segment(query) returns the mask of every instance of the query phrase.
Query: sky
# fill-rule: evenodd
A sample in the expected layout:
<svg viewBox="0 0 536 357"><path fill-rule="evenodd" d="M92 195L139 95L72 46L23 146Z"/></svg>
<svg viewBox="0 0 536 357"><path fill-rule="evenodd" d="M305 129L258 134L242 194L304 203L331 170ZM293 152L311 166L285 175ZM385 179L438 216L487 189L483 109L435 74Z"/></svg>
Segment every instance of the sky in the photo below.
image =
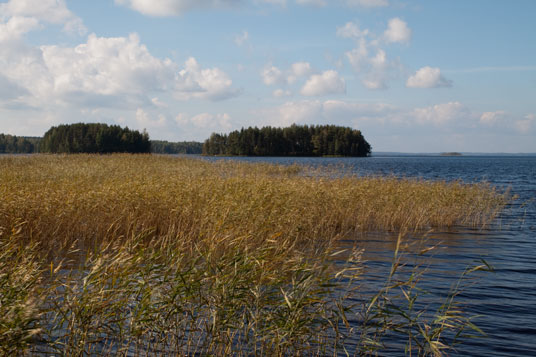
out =
<svg viewBox="0 0 536 357"><path fill-rule="evenodd" d="M147 131L152 139L174 141L204 141L212 132L225 133L245 127L334 124L359 129L375 151L418 152L536 152L536 0L117 0L0 0L0 133L26 136L41 136L52 126L77 122L106 123Z"/></svg>

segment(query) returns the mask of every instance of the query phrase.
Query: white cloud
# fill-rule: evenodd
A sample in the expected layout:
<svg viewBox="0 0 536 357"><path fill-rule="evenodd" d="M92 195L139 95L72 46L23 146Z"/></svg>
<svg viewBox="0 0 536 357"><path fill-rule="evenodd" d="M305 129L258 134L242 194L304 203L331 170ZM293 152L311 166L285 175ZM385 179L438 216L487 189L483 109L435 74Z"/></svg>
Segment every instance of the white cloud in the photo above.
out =
<svg viewBox="0 0 536 357"><path fill-rule="evenodd" d="M404 43L408 43L411 38L412 32L404 21L399 18L394 18L389 20L388 24L388 28L384 31L384 37L388 43L397 43L395 42Z"/></svg>
<svg viewBox="0 0 536 357"><path fill-rule="evenodd" d="M164 128L167 124L165 116L161 114L157 116L157 119L152 119L149 114L144 110L142 108L138 108L136 112L135 117L139 127L148 128L146 129L157 128Z"/></svg>
<svg viewBox="0 0 536 357"><path fill-rule="evenodd" d="M52 24L63 25L65 31L72 32L76 32L83 34L87 31L81 19L72 13L67 7L64 0L11 0L6 3L0 3L0 18L6 19L9 18L27 18L34 19L40 22L48 23Z"/></svg>
<svg viewBox="0 0 536 357"><path fill-rule="evenodd" d="M338 117L336 116L348 117L352 119L365 116L369 117L372 116L383 116L389 113L395 109L393 106L385 103L366 103L350 101L334 100L328 100L323 103L323 108L329 117Z"/></svg>
<svg viewBox="0 0 536 357"><path fill-rule="evenodd" d="M384 49L379 46L383 43L376 38L376 36L367 29L361 30L355 23L349 22L345 26L337 28L337 36L345 38L350 38L356 40L356 47L345 53L346 57L364 86L370 89L384 89L388 86L387 82L394 77L397 77L401 71L401 67L398 61L389 59Z"/></svg>
<svg viewBox="0 0 536 357"><path fill-rule="evenodd" d="M309 62L298 62L291 65L291 68L288 74L286 79L289 84L293 83L299 78L305 77L312 73L312 68Z"/></svg>
<svg viewBox="0 0 536 357"><path fill-rule="evenodd" d="M446 79L442 76L439 68L434 68L427 66L420 69L413 75L408 78L406 85L409 88L428 88L451 87L452 85L452 81Z"/></svg>
<svg viewBox="0 0 536 357"><path fill-rule="evenodd" d="M285 81L282 71L278 68L274 66L266 66L261 72L261 76L263 80L263 82L267 85L274 85Z"/></svg>
<svg viewBox="0 0 536 357"><path fill-rule="evenodd" d="M17 41L25 34L39 27L39 22L36 18L14 16L10 18L6 23L0 23L0 43L11 42Z"/></svg>
<svg viewBox="0 0 536 357"><path fill-rule="evenodd" d="M213 100L221 100L233 97L239 94L238 90L231 88L233 82L226 73L218 68L203 69L197 62L195 58L191 57L185 63L185 68L179 72L175 79L175 98L182 100L187 100L192 98Z"/></svg>
<svg viewBox="0 0 536 357"><path fill-rule="evenodd" d="M280 106L263 110L259 113L268 123L270 125L283 127L292 125L294 123L311 124L317 122L322 113L322 102L318 101L298 101L296 102L287 102Z"/></svg>
<svg viewBox="0 0 536 357"><path fill-rule="evenodd" d="M154 105L155 106L161 108L167 108L168 106L167 104L161 101L160 100L158 97L155 97L151 99L151 101Z"/></svg>
<svg viewBox="0 0 536 357"><path fill-rule="evenodd" d="M411 114L419 124L425 124L444 125L459 120L463 120L471 116L470 110L459 102L450 102L448 103L439 104L427 107L414 109Z"/></svg>
<svg viewBox="0 0 536 357"><path fill-rule="evenodd" d="M381 103L363 103L352 101L330 100L323 101L317 100L302 100L300 101L290 101L274 108L267 109L257 112L269 125L282 126L288 126L294 123L299 124L334 124L346 126L352 123L355 124L365 121L381 122L391 115L395 108L387 104Z"/></svg>
<svg viewBox="0 0 536 357"><path fill-rule="evenodd" d="M372 89L383 89L387 87L386 83L388 76L387 72L391 65L388 61L385 51L381 49L378 49L376 56L369 59L370 66L371 66L370 72L366 75L362 82L367 88Z"/></svg>
<svg viewBox="0 0 536 357"><path fill-rule="evenodd" d="M361 31L358 25L352 22L347 22L344 26L340 27L337 28L337 36L344 38L348 38L359 39L365 37L369 34L369 30L367 29Z"/></svg>
<svg viewBox="0 0 536 357"><path fill-rule="evenodd" d="M481 124L490 125L495 125L499 123L505 119L506 117L506 112L501 110L502 111L486 112L482 113L480 117L479 121Z"/></svg>
<svg viewBox="0 0 536 357"><path fill-rule="evenodd" d="M301 94L307 96L318 96L332 94L338 94L346 92L346 84L344 79L340 77L338 73L332 70L328 70L323 72L322 74L316 74L311 76L304 85L301 90Z"/></svg>
<svg viewBox="0 0 536 357"><path fill-rule="evenodd" d="M306 62L299 62L292 64L291 69L292 75L299 77L309 75L312 71L312 69L310 63Z"/></svg>
<svg viewBox="0 0 536 357"><path fill-rule="evenodd" d="M176 116L175 121L179 126L185 126L190 124L197 128L207 129L207 128L228 130L232 127L231 123L231 119L230 115L226 113L216 114L211 114L206 112L190 116L185 113L180 113Z"/></svg>
<svg viewBox="0 0 536 357"><path fill-rule="evenodd" d="M190 118L190 120L194 125L198 127L205 128L209 126L212 122L214 118L215 117L211 114L207 113L201 113Z"/></svg>
<svg viewBox="0 0 536 357"><path fill-rule="evenodd" d="M86 43L74 47L42 46L41 48L43 62L48 71L55 93L59 94L72 93L89 93L103 95L139 95L149 90L165 90L169 85L168 78L173 78L174 72L174 64L169 60L160 60L152 56L144 45L140 44L139 36L132 34L128 37L104 38L91 34Z"/></svg>
<svg viewBox="0 0 536 357"><path fill-rule="evenodd" d="M152 16L176 16L192 10L199 9L222 8L234 6L238 6L248 3L243 0L115 0L115 4L123 5L128 7L145 15ZM389 5L388 0L339 0L348 6L353 7L363 7L367 8L384 7ZM298 5L313 6L325 6L331 1L325 0L294 0ZM252 2L258 4L267 4L286 7L288 0L253 0Z"/></svg>
<svg viewBox="0 0 536 357"><path fill-rule="evenodd" d="M128 6L128 7L145 15L154 16L159 16L163 17L168 16L176 16L188 11L196 9L226 7L240 4L242 0L115 0L116 4Z"/></svg>
<svg viewBox="0 0 536 357"><path fill-rule="evenodd" d="M261 76L265 84L269 86L271 85L292 84L300 78L302 78L307 76L314 71L313 70L309 62L296 62L291 65L289 69L283 71L277 67L270 65L266 66L261 72Z"/></svg>
<svg viewBox="0 0 536 357"><path fill-rule="evenodd" d="M0 51L0 61L4 64L0 68L0 74L26 91L25 104L41 108L59 105L86 107L95 107L124 108L150 104L159 105L153 101L155 93L167 93L180 100L198 99L219 100L237 95L238 91L232 88L232 81L226 73L217 68L202 68L194 58L187 59L183 69L169 59L162 60L152 56L136 34L125 37L110 38L98 37L93 34L88 37L87 42L74 47L44 46L33 48L21 44L17 47L7 51Z"/></svg>
<svg viewBox="0 0 536 357"><path fill-rule="evenodd" d="M518 120L514 122L514 126L517 131L522 134L526 134L530 132L536 123L536 114L528 114L522 120Z"/></svg>
<svg viewBox="0 0 536 357"><path fill-rule="evenodd" d="M277 89L273 91L273 96L277 98L286 97L291 96L292 94L289 90Z"/></svg>

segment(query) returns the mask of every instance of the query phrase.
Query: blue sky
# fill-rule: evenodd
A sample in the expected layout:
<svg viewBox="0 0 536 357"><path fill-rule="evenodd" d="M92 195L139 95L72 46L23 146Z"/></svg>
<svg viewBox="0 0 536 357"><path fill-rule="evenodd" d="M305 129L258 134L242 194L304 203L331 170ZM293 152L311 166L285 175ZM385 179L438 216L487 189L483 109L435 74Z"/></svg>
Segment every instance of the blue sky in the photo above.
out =
<svg viewBox="0 0 536 357"><path fill-rule="evenodd" d="M536 152L536 0L503 1L495 0L449 1L367 0L0 0L0 133L40 136L53 125L78 122L103 122L148 131L152 139L176 141L205 139L213 132L227 132L249 126L285 126L293 124L336 124L360 129L375 151L422 152L462 151L467 152Z"/></svg>

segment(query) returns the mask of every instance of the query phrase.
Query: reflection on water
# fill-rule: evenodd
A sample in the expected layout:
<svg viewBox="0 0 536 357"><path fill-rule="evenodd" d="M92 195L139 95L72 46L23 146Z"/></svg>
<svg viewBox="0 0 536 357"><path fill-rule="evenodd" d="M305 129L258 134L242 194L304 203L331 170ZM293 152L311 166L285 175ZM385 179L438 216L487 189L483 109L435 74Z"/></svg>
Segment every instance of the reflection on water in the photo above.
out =
<svg viewBox="0 0 536 357"><path fill-rule="evenodd" d="M481 315L472 321L488 334L486 338L471 339L458 346L453 354L465 356L493 356L536 355L536 252L536 157L473 156L453 157L416 156L412 157L329 158L231 158L252 162L266 162L282 164L302 164L310 166L342 165L358 175L393 175L399 177L414 177L436 180L461 180L465 182L488 182L501 190L510 189L518 198L499 218L492 227L482 230L457 229L446 232L431 232L422 242L420 237L413 237L413 244L408 244L404 247L406 271L411 271L414 266L427 267L422 279L422 288L428 292L426 301L436 301L445 296L468 266L480 264L481 258L493 266L495 272L477 272L474 284L467 284L458 299L470 315ZM397 234L379 233L368 233L358 237L350 237L341 244L351 247L355 245L364 251L366 283L361 287L363 292L373 292L384 283L392 262L397 239ZM424 258L418 254L424 246L438 246ZM401 354L395 347L392 355Z"/></svg>

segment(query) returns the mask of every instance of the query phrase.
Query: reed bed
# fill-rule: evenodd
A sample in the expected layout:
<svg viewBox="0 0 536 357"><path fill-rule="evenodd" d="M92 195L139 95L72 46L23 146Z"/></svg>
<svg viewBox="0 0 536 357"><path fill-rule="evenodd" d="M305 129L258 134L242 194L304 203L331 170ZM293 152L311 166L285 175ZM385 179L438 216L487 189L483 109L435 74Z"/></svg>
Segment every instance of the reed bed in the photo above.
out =
<svg viewBox="0 0 536 357"><path fill-rule="evenodd" d="M386 287L368 302L357 299L356 283L361 277L361 262L356 252L347 252L343 261L337 261L337 240L368 231L421 232L430 229L448 229L460 225L480 228L490 223L510 199L487 185L437 182L390 178L363 178L297 166L219 162L151 155L90 155L52 156L0 157L0 350L1 354L114 355L180 355L203 354L281 355L372 354L379 348L386 330L407 328L409 351L439 355L455 341L444 341L472 325L450 302L430 320L407 320L388 306L397 295L399 311L405 312L415 297L406 293L391 296L393 291L411 291L418 279L391 283L392 275L402 266L396 257ZM359 325L349 324L348 315L359 319ZM449 301L456 293L450 292L444 298Z"/></svg>

